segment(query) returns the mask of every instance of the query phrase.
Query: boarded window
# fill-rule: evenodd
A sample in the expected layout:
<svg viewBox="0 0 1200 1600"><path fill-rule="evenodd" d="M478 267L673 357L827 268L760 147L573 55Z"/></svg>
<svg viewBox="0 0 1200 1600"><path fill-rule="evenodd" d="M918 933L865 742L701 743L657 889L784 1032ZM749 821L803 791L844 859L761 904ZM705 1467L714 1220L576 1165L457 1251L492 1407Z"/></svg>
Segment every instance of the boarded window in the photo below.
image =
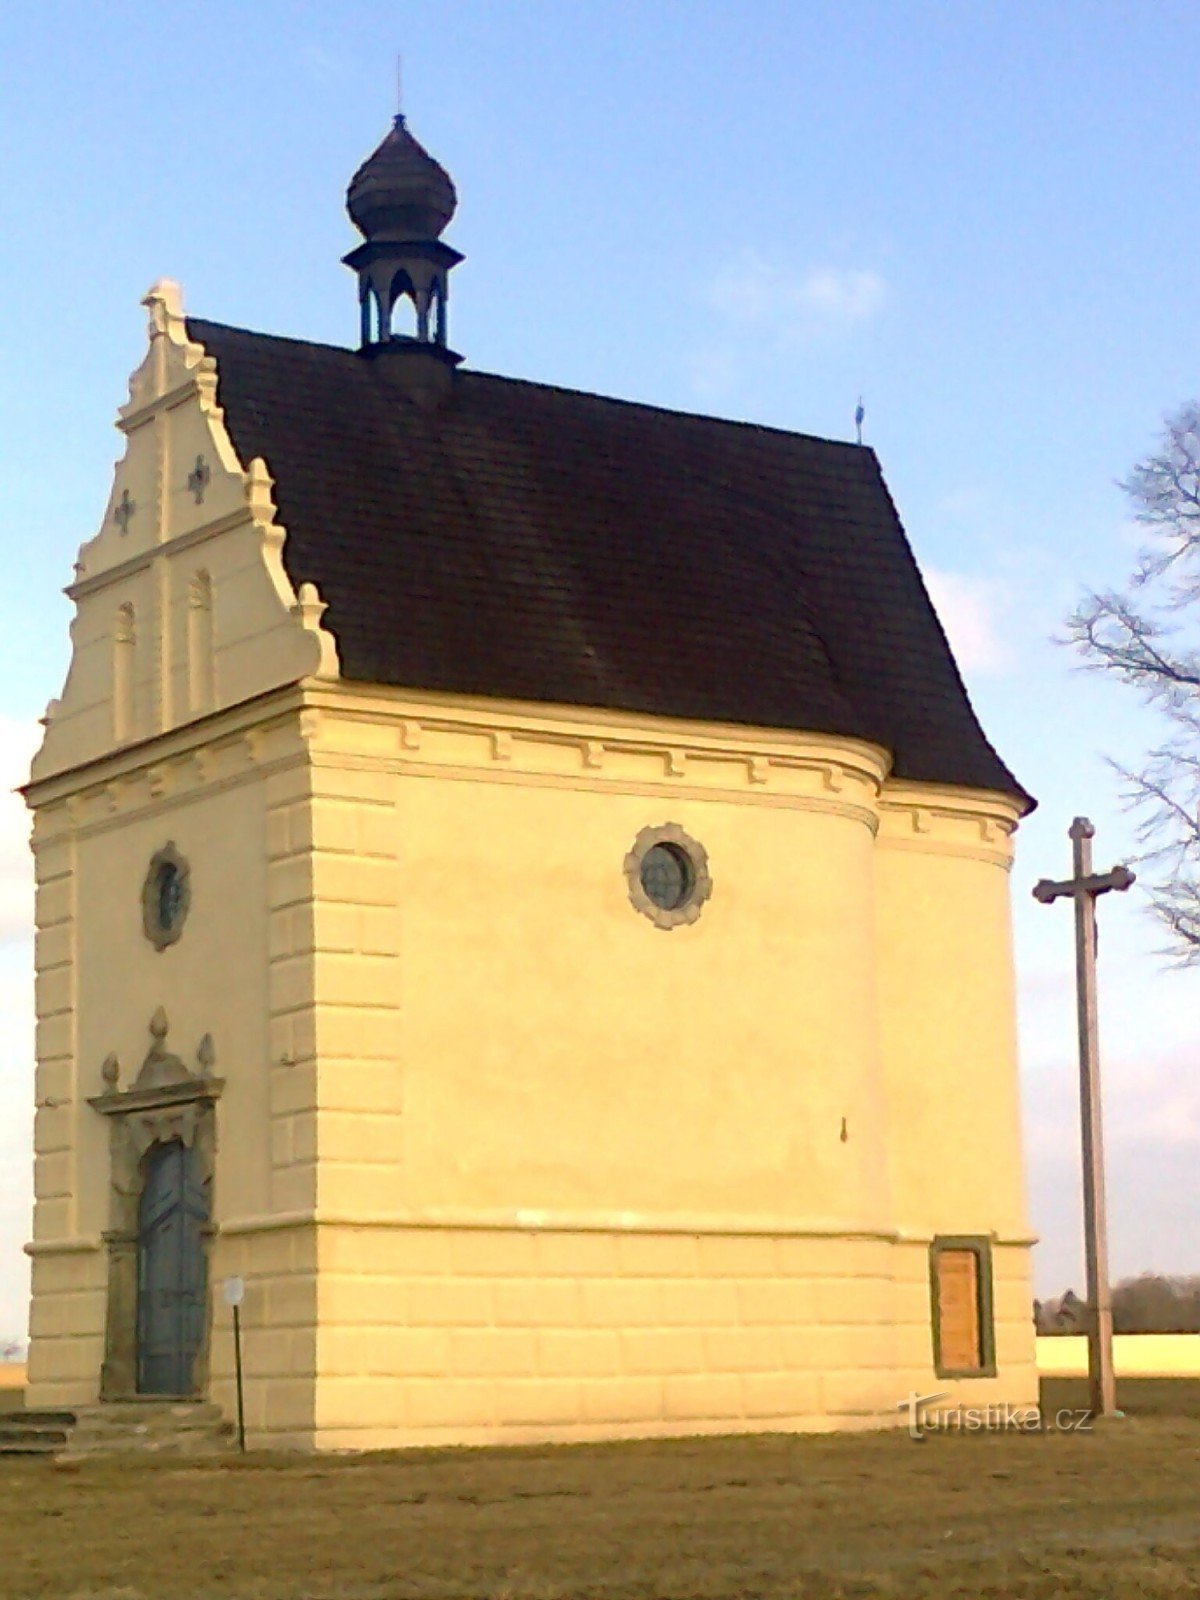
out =
<svg viewBox="0 0 1200 1600"><path fill-rule="evenodd" d="M935 1239L931 1248L931 1277L935 1365L940 1376L988 1375L994 1371L993 1344L991 1319L990 1251L986 1239Z"/></svg>

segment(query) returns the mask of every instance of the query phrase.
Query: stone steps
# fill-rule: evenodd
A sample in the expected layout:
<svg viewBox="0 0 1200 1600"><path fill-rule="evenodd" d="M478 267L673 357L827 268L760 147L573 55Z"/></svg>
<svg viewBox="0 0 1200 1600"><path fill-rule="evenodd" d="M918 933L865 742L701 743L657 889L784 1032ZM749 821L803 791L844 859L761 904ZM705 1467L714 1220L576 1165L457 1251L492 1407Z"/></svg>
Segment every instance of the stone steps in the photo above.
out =
<svg viewBox="0 0 1200 1600"><path fill-rule="evenodd" d="M75 1422L75 1413L70 1411L25 1411L19 1409L0 1413L0 1455L55 1455L66 1448Z"/></svg>
<svg viewBox="0 0 1200 1600"><path fill-rule="evenodd" d="M0 1455L50 1455L66 1462L98 1455L139 1455L194 1456L221 1454L232 1448L234 1429L214 1403L201 1401L147 1399L106 1402L60 1411L14 1411L0 1414Z"/></svg>

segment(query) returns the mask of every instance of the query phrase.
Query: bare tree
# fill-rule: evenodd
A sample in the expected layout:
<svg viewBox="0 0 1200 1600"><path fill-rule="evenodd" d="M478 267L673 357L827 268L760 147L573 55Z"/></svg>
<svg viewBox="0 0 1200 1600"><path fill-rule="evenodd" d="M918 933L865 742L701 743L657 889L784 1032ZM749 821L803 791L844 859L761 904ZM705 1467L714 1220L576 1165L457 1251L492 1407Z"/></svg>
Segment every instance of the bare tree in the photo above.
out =
<svg viewBox="0 0 1200 1600"><path fill-rule="evenodd" d="M1163 737L1136 770L1114 763L1125 784L1125 798L1138 815L1142 861L1151 865L1150 892L1154 908L1169 931L1172 951L1182 963L1200 964L1200 543L1200 402L1190 402L1168 419L1159 451L1136 466L1122 485L1148 538L1124 589L1089 593L1069 619L1070 638L1092 666L1130 685L1162 718Z"/></svg>

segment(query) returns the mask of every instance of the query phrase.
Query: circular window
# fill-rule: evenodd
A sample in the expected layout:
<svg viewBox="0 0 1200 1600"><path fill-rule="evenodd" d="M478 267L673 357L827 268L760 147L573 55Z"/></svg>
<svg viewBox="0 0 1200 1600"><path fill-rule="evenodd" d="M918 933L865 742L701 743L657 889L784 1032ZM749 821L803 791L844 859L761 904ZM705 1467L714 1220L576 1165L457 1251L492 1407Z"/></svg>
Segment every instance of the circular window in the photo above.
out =
<svg viewBox="0 0 1200 1600"><path fill-rule="evenodd" d="M687 898L694 881L694 872L686 853L678 845L662 843L652 846L641 861L640 881L649 899L663 910L677 910Z"/></svg>
<svg viewBox="0 0 1200 1600"><path fill-rule="evenodd" d="M188 912L190 900L189 865L170 842L152 857L142 893L143 929L146 936L160 952L179 938Z"/></svg>
<svg viewBox="0 0 1200 1600"><path fill-rule="evenodd" d="M631 903L658 927L666 930L694 922L712 890L705 850L677 824L668 823L642 830L624 862Z"/></svg>

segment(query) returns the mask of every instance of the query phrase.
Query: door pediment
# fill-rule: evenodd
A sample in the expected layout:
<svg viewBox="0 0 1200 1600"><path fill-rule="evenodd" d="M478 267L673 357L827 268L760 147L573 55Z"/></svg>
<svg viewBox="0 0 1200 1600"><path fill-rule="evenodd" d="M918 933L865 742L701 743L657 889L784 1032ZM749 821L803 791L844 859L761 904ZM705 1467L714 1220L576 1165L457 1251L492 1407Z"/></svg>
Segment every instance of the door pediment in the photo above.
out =
<svg viewBox="0 0 1200 1600"><path fill-rule="evenodd" d="M191 1068L165 1045L170 1025L164 1009L159 1006L149 1023L152 1042L133 1083L126 1090L119 1089L120 1065L115 1053L107 1057L101 1072L109 1087L102 1094L89 1098L89 1104L103 1115L125 1119L139 1157L155 1142L178 1138L189 1148L192 1144L201 1107L218 1099L224 1087L224 1079L211 1074L216 1055L211 1034L204 1034L196 1053L197 1071Z"/></svg>

